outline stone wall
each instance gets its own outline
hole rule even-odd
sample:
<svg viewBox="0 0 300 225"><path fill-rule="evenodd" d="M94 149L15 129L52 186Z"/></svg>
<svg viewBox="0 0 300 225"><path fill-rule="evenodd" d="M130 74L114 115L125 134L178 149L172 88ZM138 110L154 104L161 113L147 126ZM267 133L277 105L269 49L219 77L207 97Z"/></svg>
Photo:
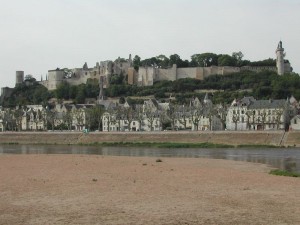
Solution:
<svg viewBox="0 0 300 225"><path fill-rule="evenodd" d="M172 68L166 69L158 69L158 71L155 81L160 81L164 80L173 81L177 79L177 66L174 64Z"/></svg>
<svg viewBox="0 0 300 225"><path fill-rule="evenodd" d="M192 68L178 68L177 70L177 74L176 78L178 79L187 78L192 78L197 79L197 69L199 68L194 67L190 67Z"/></svg>
<svg viewBox="0 0 300 225"><path fill-rule="evenodd" d="M279 145L283 139L283 144L300 146L300 132L288 132L285 136L283 131L247 131L241 132L217 131L213 132L209 131L205 132L201 131L197 132L179 131L171 131L169 132L98 132L86 134L73 132L14 132L12 133L8 132L0 133L0 143L39 144L77 144L82 143L87 144L91 143L112 142L162 142L185 143L202 143L206 142L211 143L237 145L245 144L254 145Z"/></svg>
<svg viewBox="0 0 300 225"><path fill-rule="evenodd" d="M266 70L277 71L277 67L252 67L248 66L242 67L231 67L227 66L221 67L217 66L205 67L198 67L178 68L174 64L172 68L164 69L149 67L140 67L138 72L136 76L138 77L137 81L134 81L133 76L128 77L128 84L137 84L140 86L152 86L154 81L161 81L166 80L173 81L178 79L189 78L197 79L201 80L212 75L225 75L250 70L248 71L260 72ZM131 69L129 67L128 71Z"/></svg>

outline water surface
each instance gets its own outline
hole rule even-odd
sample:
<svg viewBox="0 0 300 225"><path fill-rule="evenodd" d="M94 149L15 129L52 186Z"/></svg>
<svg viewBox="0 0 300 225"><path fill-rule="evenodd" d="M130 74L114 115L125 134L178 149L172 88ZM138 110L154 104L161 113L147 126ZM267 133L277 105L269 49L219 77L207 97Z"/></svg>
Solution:
<svg viewBox="0 0 300 225"><path fill-rule="evenodd" d="M267 164L273 167L293 171L300 172L300 148L274 148L276 149L262 148L257 149L255 148L216 148L218 149L211 148L207 149L199 148L158 148L136 147L110 147L88 146L76 146L54 145L0 145L0 155L3 154L86 154L105 155L116 156L163 157L172 157L195 158L204 158L223 159Z"/></svg>

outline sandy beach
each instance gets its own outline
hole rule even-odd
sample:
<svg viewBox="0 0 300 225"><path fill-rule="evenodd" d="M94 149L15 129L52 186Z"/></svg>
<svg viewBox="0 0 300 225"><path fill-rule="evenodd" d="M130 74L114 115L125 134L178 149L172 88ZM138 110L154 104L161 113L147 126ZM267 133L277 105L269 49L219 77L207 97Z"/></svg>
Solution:
<svg viewBox="0 0 300 225"><path fill-rule="evenodd" d="M214 224L300 224L300 178L281 177L267 174L271 168L266 165L243 162L208 159L161 158L163 162L156 162L157 158L119 157L109 157L86 155L0 155L0 224L4 225L90 224Z"/></svg>

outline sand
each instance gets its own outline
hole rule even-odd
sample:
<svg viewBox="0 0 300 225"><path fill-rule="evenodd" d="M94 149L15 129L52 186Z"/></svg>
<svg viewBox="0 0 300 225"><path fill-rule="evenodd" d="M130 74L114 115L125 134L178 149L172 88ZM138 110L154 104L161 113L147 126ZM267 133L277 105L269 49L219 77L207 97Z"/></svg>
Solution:
<svg viewBox="0 0 300 225"><path fill-rule="evenodd" d="M120 157L107 157L87 155L0 155L0 224L14 225L81 224L205 224L300 224L300 178L282 177L267 174L271 168L266 165L232 161L208 159L161 158L163 162L156 162L156 158Z"/></svg>

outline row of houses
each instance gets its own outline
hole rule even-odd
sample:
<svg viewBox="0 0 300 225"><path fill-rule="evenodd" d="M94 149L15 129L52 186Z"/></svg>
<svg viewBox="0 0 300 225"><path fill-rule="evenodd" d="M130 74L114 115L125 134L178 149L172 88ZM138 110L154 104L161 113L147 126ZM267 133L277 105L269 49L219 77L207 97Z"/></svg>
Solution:
<svg viewBox="0 0 300 225"><path fill-rule="evenodd" d="M300 130L300 124L299 105L296 99L292 97L288 99L274 100L257 100L252 97L245 97L241 99L235 99L231 104L227 106L220 104L214 105L207 95L202 99L194 98L190 100L189 104L177 105L169 102L161 103L154 99L145 100L143 104L139 104L131 105L127 102L120 104L107 100L102 100L97 104L58 104L51 108L38 105L30 105L13 109L0 109L0 131L14 130L17 131L38 130L42 131L55 129L81 131L86 129L101 130L105 132L118 131L151 131L174 130L191 130L195 131L216 130L287 130L289 129Z"/></svg>
<svg viewBox="0 0 300 225"><path fill-rule="evenodd" d="M300 130L300 116L298 115L299 105L295 98L276 100L257 100L252 97L245 97L239 100L235 99L228 107L220 104L214 106L207 94L201 102L198 98L192 99L188 105L174 105L170 103L159 103L154 99L150 99L144 102L144 104L133 108L126 103L122 106L124 109L120 109L121 106L106 111L103 116L103 131L160 131L165 129L201 131L208 130L237 130L241 131L246 130L287 130L289 129ZM131 110L133 115L129 116L126 112ZM132 117L129 120L128 116Z"/></svg>
<svg viewBox="0 0 300 225"><path fill-rule="evenodd" d="M19 107L14 108L16 109L5 109L1 108L0 113L0 131L41 131L58 129L73 130L81 131L88 125L87 120L87 110L95 106L89 105L81 104L83 105L67 104L56 104L54 108L44 107L41 105L30 105Z"/></svg>

